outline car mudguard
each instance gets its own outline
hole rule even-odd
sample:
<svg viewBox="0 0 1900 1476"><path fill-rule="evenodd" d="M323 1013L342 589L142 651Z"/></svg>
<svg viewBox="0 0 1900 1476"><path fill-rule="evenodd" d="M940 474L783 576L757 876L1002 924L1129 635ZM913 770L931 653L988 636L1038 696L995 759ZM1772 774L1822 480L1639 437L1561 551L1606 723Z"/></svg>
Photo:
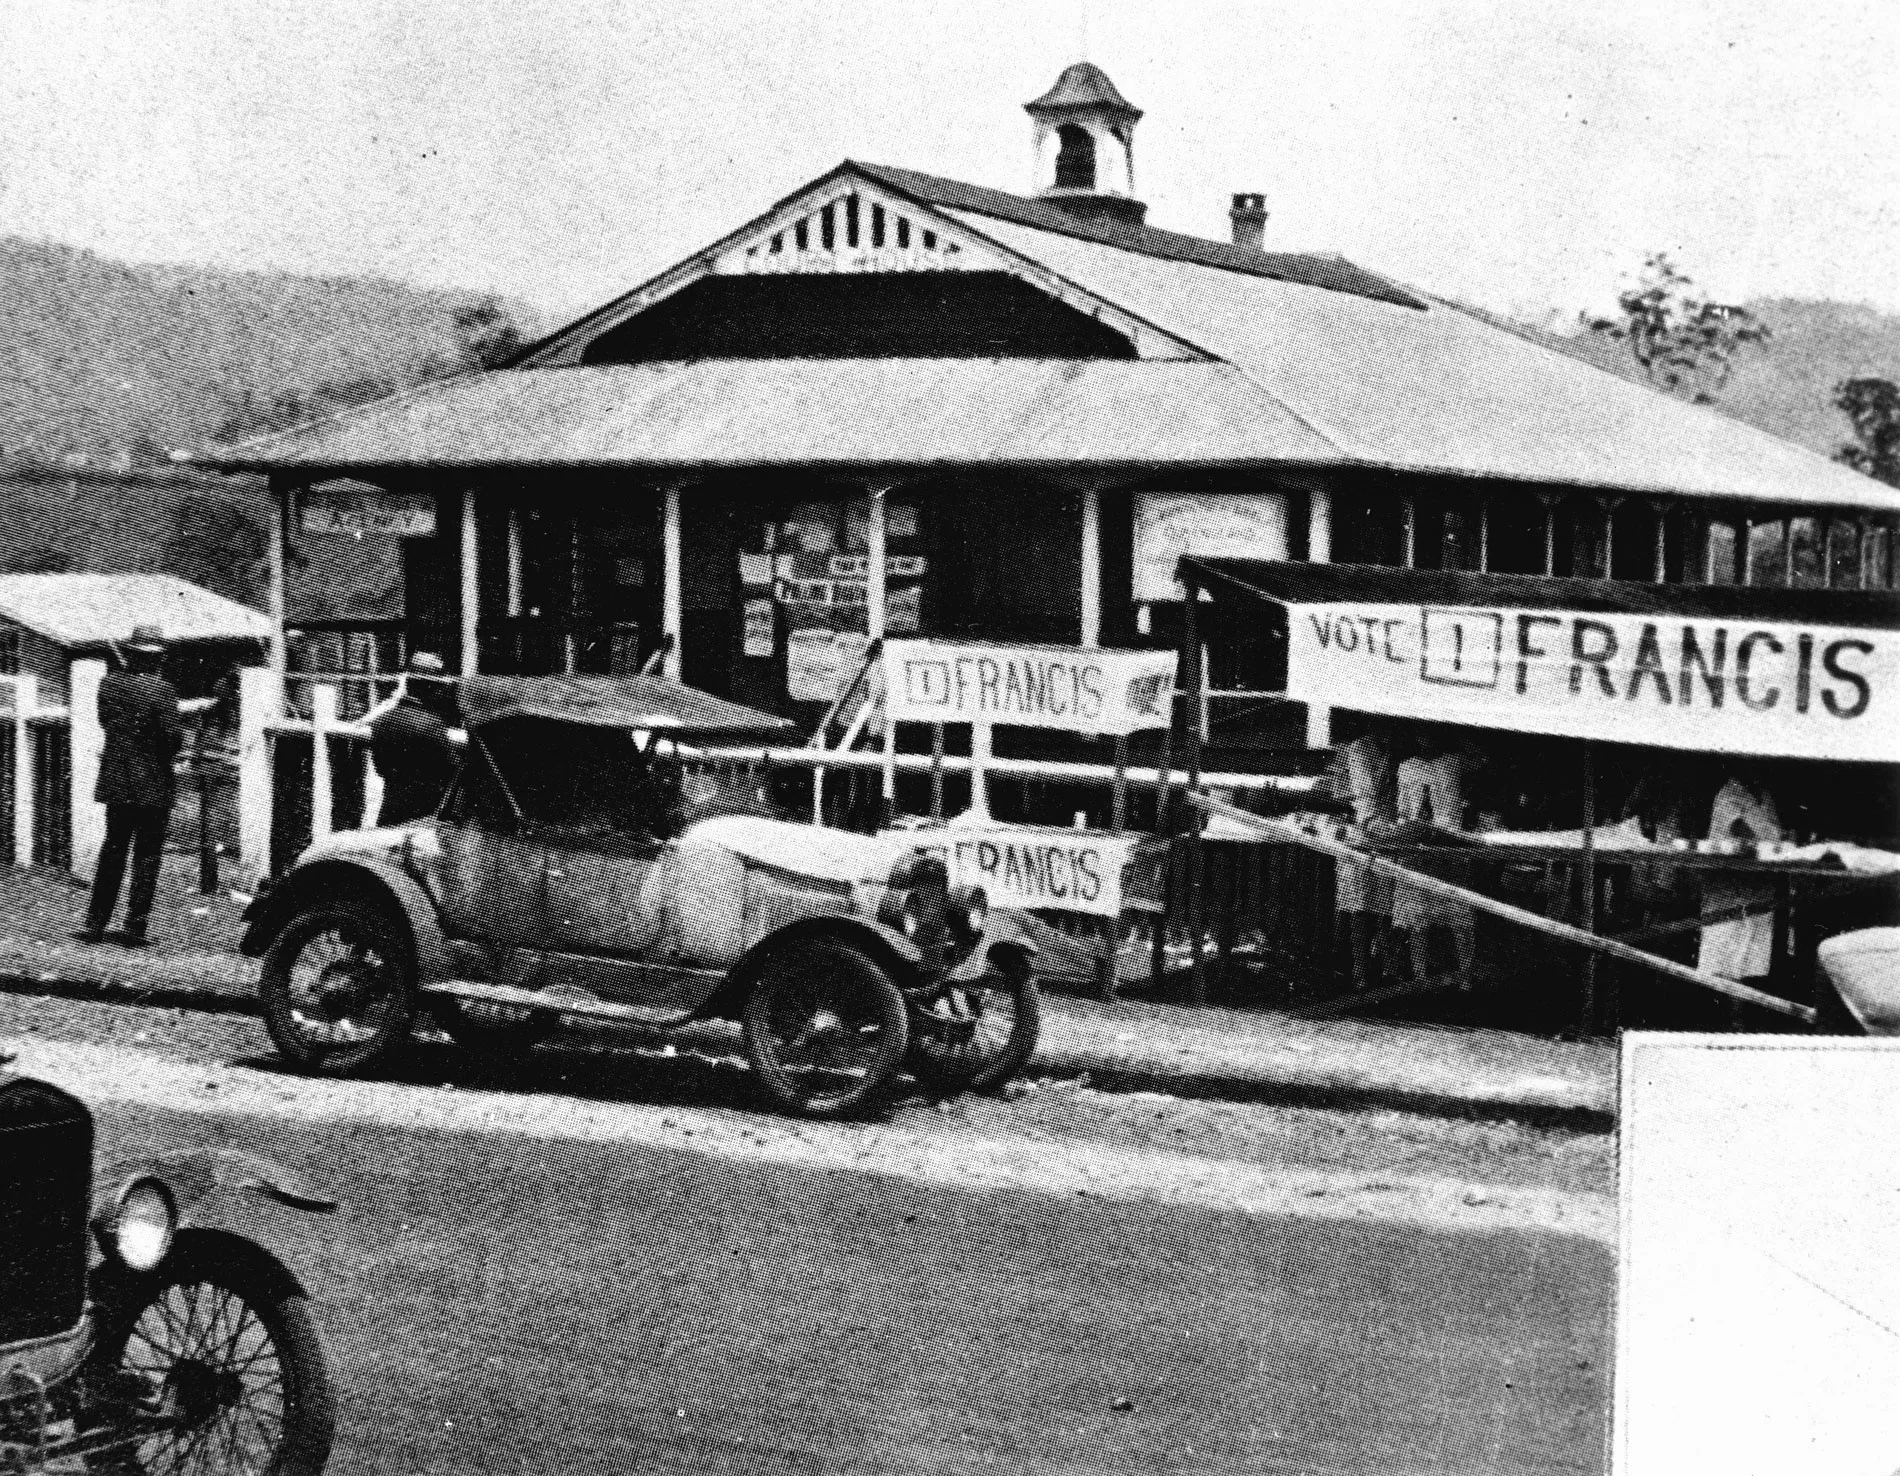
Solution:
<svg viewBox="0 0 1900 1476"><path fill-rule="evenodd" d="M1010 968L1031 969L1039 948L1015 919L1007 915L991 914L976 946L957 964L950 969L947 977L952 982L965 983L978 978L993 968L1005 970Z"/></svg>
<svg viewBox="0 0 1900 1476"><path fill-rule="evenodd" d="M249 925L239 949L245 956L260 957L293 916L329 901L371 895L391 905L406 921L415 950L419 983L450 976L446 939L433 901L417 879L393 861L378 855L342 855L322 858L292 870L246 910L245 918Z"/></svg>
<svg viewBox="0 0 1900 1476"><path fill-rule="evenodd" d="M135 1181L152 1178L162 1182L171 1194L181 1224L192 1221L202 1210L229 1196L246 1194L312 1213L330 1213L338 1209L337 1201L294 1171L267 1158L241 1151L215 1148L196 1148L122 1160L111 1165L96 1180L92 1219L96 1227L108 1224L122 1194Z"/></svg>
<svg viewBox="0 0 1900 1476"><path fill-rule="evenodd" d="M834 913L816 915L796 920L763 937L734 965L718 988L692 1013L695 1018L739 1018L747 995L763 967L775 953L791 943L810 938L833 938L860 948L888 971L900 989L914 983L923 959L920 949L900 932L874 920L850 914Z"/></svg>
<svg viewBox="0 0 1900 1476"><path fill-rule="evenodd" d="M308 1292L294 1272L280 1258L253 1240L229 1230L192 1226L180 1230L168 1254L152 1273L136 1273L109 1255L97 1268L92 1279L93 1302L103 1322L136 1308L148 1296L155 1281L183 1255L199 1265L220 1264L231 1268L267 1295L308 1297Z"/></svg>

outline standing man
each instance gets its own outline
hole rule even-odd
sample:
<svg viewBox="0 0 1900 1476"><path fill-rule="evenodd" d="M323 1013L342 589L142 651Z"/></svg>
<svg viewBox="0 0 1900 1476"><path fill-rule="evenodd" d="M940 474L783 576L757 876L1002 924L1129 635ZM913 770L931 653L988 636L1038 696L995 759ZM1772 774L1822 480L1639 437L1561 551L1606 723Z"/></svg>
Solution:
<svg viewBox="0 0 1900 1476"><path fill-rule="evenodd" d="M434 815L457 769L457 756L444 714L452 710L453 692L440 657L424 651L413 654L400 696L369 714L371 758L385 789L376 822L380 827L402 824Z"/></svg>
<svg viewBox="0 0 1900 1476"><path fill-rule="evenodd" d="M173 763L184 741L177 692L158 672L167 646L155 626L136 626L122 653L123 665L105 676L98 691L98 719L105 738L94 799L106 807L106 826L84 927L73 936L88 944L100 943L114 911L130 848L133 866L123 932L116 939L128 947L146 947L148 923L159 875L175 790Z"/></svg>

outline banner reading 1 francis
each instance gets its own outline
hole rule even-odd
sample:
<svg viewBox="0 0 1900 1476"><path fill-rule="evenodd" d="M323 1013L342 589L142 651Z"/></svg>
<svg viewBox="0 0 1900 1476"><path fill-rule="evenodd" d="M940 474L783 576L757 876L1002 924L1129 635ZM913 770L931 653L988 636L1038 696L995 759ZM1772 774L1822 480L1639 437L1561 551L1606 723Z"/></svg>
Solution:
<svg viewBox="0 0 1900 1476"><path fill-rule="evenodd" d="M1627 743L1772 756L1900 762L1900 632L1880 629L1535 609L1474 608L1350 602L1300 602L1288 606L1288 696L1376 713Z"/></svg>
<svg viewBox="0 0 1900 1476"><path fill-rule="evenodd" d="M888 640L883 649L886 704L890 717L897 722L976 723L1052 728L1093 735L1120 735L1167 726L1176 665L1175 651L969 644L921 640Z"/></svg>

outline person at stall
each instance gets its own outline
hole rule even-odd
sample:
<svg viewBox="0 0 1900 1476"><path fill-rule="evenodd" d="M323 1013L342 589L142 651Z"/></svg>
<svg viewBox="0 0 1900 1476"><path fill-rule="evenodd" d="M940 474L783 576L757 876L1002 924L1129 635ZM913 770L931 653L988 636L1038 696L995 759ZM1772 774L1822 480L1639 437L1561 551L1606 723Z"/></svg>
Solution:
<svg viewBox="0 0 1900 1476"><path fill-rule="evenodd" d="M1774 798L1760 764L1746 764L1736 768L1713 799L1707 837L1712 841L1739 841L1758 845L1785 839ZM1705 924L1701 930L1697 966L1701 971L1760 986L1772 967L1773 916L1767 912ZM1712 871L1703 873L1702 915L1709 917L1744 906L1759 906L1773 900L1774 887L1764 879L1744 873Z"/></svg>
<svg viewBox="0 0 1900 1476"><path fill-rule="evenodd" d="M1625 822L1635 819L1645 840L1664 847L1689 835L1686 776L1681 760L1659 753L1645 758L1643 770L1625 802L1619 818ZM1682 867L1657 863L1642 863L1630 867L1630 900L1636 922L1646 925L1683 915Z"/></svg>
<svg viewBox="0 0 1900 1476"><path fill-rule="evenodd" d="M1470 755L1455 748L1443 730L1430 726L1418 736L1414 753L1398 766L1395 783L1395 809L1399 821L1417 821L1455 832L1464 828L1466 774L1472 766ZM1431 967L1431 939L1435 932L1450 935L1457 965L1447 981L1462 989L1470 988L1475 957L1475 918L1469 905L1404 883L1396 883L1393 891L1392 922L1408 935L1415 984L1425 985L1436 977ZM1462 863L1434 862L1430 872L1444 880L1464 883Z"/></svg>
<svg viewBox="0 0 1900 1476"><path fill-rule="evenodd" d="M1335 872L1336 935L1342 936L1349 953L1354 986L1362 990L1376 986L1378 974L1377 955L1391 922L1393 885L1390 879L1360 864L1342 860ZM1367 828L1391 821L1395 817L1392 762L1387 744L1379 735L1368 732L1336 748L1328 781L1335 799L1349 805L1362 838Z"/></svg>

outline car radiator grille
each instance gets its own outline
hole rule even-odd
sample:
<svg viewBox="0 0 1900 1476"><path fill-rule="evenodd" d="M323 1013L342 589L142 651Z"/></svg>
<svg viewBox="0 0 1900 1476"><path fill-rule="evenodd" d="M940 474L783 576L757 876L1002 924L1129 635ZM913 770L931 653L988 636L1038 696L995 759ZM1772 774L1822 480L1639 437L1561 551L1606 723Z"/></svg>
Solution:
<svg viewBox="0 0 1900 1476"><path fill-rule="evenodd" d="M93 1123L84 1104L53 1086L28 1079L0 1080L0 1345L54 1335L74 1326L85 1303L88 1252L86 1224L91 1190Z"/></svg>

